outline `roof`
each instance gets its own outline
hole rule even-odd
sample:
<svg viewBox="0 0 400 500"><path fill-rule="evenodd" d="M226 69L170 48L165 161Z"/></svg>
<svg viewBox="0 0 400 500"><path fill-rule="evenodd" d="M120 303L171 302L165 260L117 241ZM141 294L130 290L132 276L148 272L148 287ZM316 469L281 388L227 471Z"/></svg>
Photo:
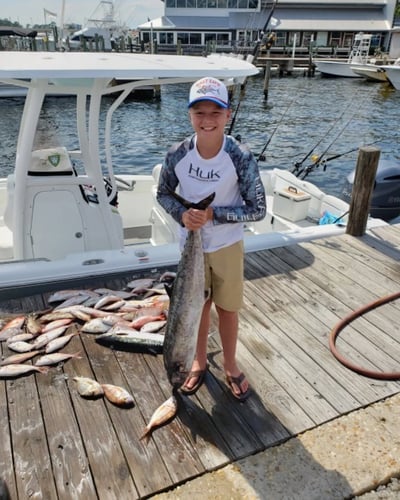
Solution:
<svg viewBox="0 0 400 500"><path fill-rule="evenodd" d="M332 4L321 7L321 3L315 7L304 4L301 8L287 4L283 6L278 3L273 15L278 23L272 28L282 31L386 31L391 29L391 22L386 18L382 3L373 0L362 8L355 1L346 0L346 6ZM227 16L192 16L188 15L163 17L139 26L140 30L148 29L185 30L200 30L205 31L249 29L254 30L262 30L270 13L269 9L258 12L238 12L230 11Z"/></svg>
<svg viewBox="0 0 400 500"><path fill-rule="evenodd" d="M131 53L48 52L6 51L0 51L0 79L20 78L25 79L72 79L113 78L134 80L172 78L178 78L187 81L206 76L211 76L224 78L244 77L259 73L256 67L247 62L234 57L213 55L208 57Z"/></svg>
<svg viewBox="0 0 400 500"><path fill-rule="evenodd" d="M37 32L36 30L20 28L16 27L8 26L0 26L0 36L12 36L29 37L33 38L37 36Z"/></svg>
<svg viewBox="0 0 400 500"><path fill-rule="evenodd" d="M295 31L299 30L304 31L385 31L391 29L391 23L385 17L382 9L342 9L338 8L320 9L292 9L288 8L282 9L277 8L273 16L278 19L279 23L277 27L278 31Z"/></svg>

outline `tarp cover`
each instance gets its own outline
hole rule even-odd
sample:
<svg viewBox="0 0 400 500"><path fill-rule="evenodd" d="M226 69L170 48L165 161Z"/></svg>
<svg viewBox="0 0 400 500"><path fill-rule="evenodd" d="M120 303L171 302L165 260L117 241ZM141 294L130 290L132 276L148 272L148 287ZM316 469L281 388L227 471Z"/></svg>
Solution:
<svg viewBox="0 0 400 500"><path fill-rule="evenodd" d="M36 30L20 28L16 27L6 26L0 26L0 36L14 36L27 37L31 37L33 38L37 36L37 32Z"/></svg>

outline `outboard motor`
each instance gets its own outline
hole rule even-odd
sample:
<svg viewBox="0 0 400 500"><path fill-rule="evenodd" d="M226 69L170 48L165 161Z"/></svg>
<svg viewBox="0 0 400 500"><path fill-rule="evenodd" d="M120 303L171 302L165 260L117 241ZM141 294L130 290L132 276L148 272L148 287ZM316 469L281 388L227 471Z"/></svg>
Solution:
<svg viewBox="0 0 400 500"><path fill-rule="evenodd" d="M400 215L400 161L392 160L380 160L377 170L372 196L370 210L370 215L375 218L379 218L388 221ZM355 175L355 169L347 176L345 185L341 194L341 198L350 204Z"/></svg>

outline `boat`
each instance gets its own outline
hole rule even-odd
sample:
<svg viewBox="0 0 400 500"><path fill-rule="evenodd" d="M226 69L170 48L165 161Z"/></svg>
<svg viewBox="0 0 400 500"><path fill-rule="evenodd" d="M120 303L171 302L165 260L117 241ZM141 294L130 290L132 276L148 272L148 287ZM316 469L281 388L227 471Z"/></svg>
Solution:
<svg viewBox="0 0 400 500"><path fill-rule="evenodd" d="M360 78L362 76L352 71L352 65L362 65L369 62L369 53L372 36L371 34L358 33L355 36L354 42L349 56L346 61L340 61L327 59L323 60L315 59L316 68L320 72L322 76L335 77Z"/></svg>
<svg viewBox="0 0 400 500"><path fill-rule="evenodd" d="M242 85L246 79L259 72L254 65L242 59L214 54L207 57L146 54L56 52L52 53L0 52L0 81L16 80L28 88L19 130L14 171L0 180L0 293L41 287L58 286L94 277L169 267L177 264L180 257L177 224L158 204L155 197L160 165L155 165L152 173L144 175L133 172L114 175L111 151L111 126L113 113L134 88L190 82L207 75L221 78L229 85ZM267 217L262 221L247 224L245 230L245 252L294 244L345 232L349 203L325 193L311 183L300 179L287 170L274 169L261 172L268 199ZM68 150L65 146L47 143L40 149L33 148L40 113L46 94L55 92L76 95L76 134L79 146L76 150ZM115 93L116 98L108 108L106 118L100 120L101 98ZM108 85L114 77L125 82L115 86ZM384 223L371 218L367 227Z"/></svg>
<svg viewBox="0 0 400 500"><path fill-rule="evenodd" d="M395 159L380 159L377 169L374 186L371 197L369 214L374 218L378 218L393 223L397 223L400 215L400 161ZM346 177L341 196L342 199L350 203L355 176L355 169Z"/></svg>
<svg viewBox="0 0 400 500"><path fill-rule="evenodd" d="M101 0L83 28L73 33L63 41L63 45L66 50L83 50L85 46L90 46L94 47L98 46L97 50L111 51L114 47L114 45L119 38L127 39L128 30L126 26L122 26L116 21L114 3L112 0Z"/></svg>
<svg viewBox="0 0 400 500"><path fill-rule="evenodd" d="M386 74L388 80L393 86L396 90L400 90L400 58L398 58L394 63L390 65L386 65L382 66Z"/></svg>
<svg viewBox="0 0 400 500"><path fill-rule="evenodd" d="M379 65L371 63L359 64L355 63L354 65L352 62L351 67L352 72L359 76L363 77L369 81L380 82L386 82L388 81L386 72L382 65Z"/></svg>

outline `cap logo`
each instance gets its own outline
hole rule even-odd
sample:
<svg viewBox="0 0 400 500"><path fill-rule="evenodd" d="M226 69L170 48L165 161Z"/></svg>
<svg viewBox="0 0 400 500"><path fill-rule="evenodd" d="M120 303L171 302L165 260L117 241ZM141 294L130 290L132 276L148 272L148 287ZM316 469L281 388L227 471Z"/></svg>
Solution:
<svg viewBox="0 0 400 500"><path fill-rule="evenodd" d="M202 86L197 89L196 93L200 95L213 95L217 97L221 97L220 96L219 88L217 86L210 84L203 84Z"/></svg>

